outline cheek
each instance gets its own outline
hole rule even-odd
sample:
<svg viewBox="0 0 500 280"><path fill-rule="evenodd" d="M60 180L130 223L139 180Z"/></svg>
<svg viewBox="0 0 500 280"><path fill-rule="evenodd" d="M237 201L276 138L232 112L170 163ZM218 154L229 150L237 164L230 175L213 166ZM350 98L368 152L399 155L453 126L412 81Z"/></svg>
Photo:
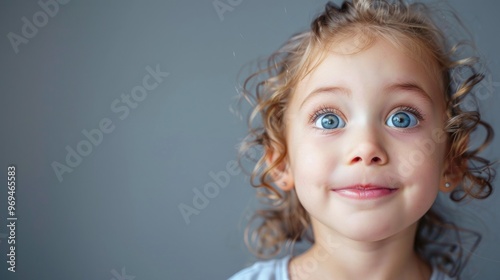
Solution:
<svg viewBox="0 0 500 280"><path fill-rule="evenodd" d="M403 157L401 155L399 163L400 171L406 168L405 172L400 172L404 182L408 189L405 193L407 202L410 203L416 212L423 215L431 206L434 202L439 191L439 185L442 179L443 169L444 145L439 144L434 146L434 149L430 149L426 150L422 149L410 149L410 152Z"/></svg>
<svg viewBox="0 0 500 280"><path fill-rule="evenodd" d="M393 147L390 157L397 162L393 165L401 177L416 176L422 180L439 178L443 173L446 145L442 139L434 139L430 132L418 136L417 139L406 138L400 139L391 145Z"/></svg>
<svg viewBox="0 0 500 280"><path fill-rule="evenodd" d="M411 178L408 183L408 184L414 188L413 191L418 199L416 200L427 201L431 200L433 201L436 197L439 190L440 177L436 171L439 169L439 166L430 164L423 168L419 169L413 173Z"/></svg>
<svg viewBox="0 0 500 280"><path fill-rule="evenodd" d="M292 170L297 188L309 188L307 189L322 187L326 185L335 169L338 156L332 153L332 149L309 140L303 137L303 140L299 140L294 143L296 148L292 148L290 152L290 158Z"/></svg>
<svg viewBox="0 0 500 280"><path fill-rule="evenodd" d="M408 206L409 213L415 217L409 220L418 220L431 208L435 201L437 197L439 190L438 186L439 182L439 178L436 176L427 176L433 173L427 173L421 175L429 177L420 177L421 179L406 192L406 196L407 196L405 200Z"/></svg>

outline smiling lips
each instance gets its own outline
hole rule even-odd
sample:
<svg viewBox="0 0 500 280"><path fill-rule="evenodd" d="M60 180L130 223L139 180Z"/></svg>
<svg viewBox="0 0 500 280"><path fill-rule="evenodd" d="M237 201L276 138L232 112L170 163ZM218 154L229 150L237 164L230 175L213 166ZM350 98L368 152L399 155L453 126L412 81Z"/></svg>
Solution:
<svg viewBox="0 0 500 280"><path fill-rule="evenodd" d="M384 197L389 195L397 191L397 188L390 188L385 186L371 185L372 184L365 185L357 184L359 185L354 185L340 188L332 189L332 191L342 196L347 198L363 200L368 199L374 199Z"/></svg>

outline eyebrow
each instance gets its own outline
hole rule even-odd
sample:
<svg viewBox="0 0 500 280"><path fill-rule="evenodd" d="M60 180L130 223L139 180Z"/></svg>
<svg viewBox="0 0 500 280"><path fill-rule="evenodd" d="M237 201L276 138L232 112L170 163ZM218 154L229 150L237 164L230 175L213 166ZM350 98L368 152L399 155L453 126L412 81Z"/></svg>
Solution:
<svg viewBox="0 0 500 280"><path fill-rule="evenodd" d="M429 93L428 93L421 87L416 83L412 82L403 82L401 83L396 83L390 84L383 89L387 90L389 92L398 92L403 91L413 93L417 95L423 99L431 104L433 103L433 101Z"/></svg>
<svg viewBox="0 0 500 280"><path fill-rule="evenodd" d="M402 82L398 83L393 83L386 85L383 89L384 92L390 93L403 91L413 93L431 104L433 102L429 94L421 87L417 84L412 82ZM350 89L342 87L336 86L325 86L327 87L322 87L315 89L305 98L300 106L300 108L305 104L307 100L321 93L340 94L344 95L349 98L351 98L351 93Z"/></svg>
<svg viewBox="0 0 500 280"><path fill-rule="evenodd" d="M325 87L321 87L314 90L304 99L299 108L300 109L307 101L308 100L317 95L321 93L341 94L342 94L349 98L351 97L351 92L349 89L342 87L332 86L329 86Z"/></svg>

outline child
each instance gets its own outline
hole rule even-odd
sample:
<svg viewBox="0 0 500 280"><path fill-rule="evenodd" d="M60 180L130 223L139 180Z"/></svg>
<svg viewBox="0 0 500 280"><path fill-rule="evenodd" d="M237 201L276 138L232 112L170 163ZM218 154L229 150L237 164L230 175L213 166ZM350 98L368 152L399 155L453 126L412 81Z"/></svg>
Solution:
<svg viewBox="0 0 500 280"><path fill-rule="evenodd" d="M459 57L461 44L451 45L437 26L427 5L386 0L351 0L340 5L327 3L325 11L313 21L310 30L292 37L269 59L267 68L250 76L244 83L244 97L254 105L250 120L251 127L256 116L261 115L262 125L252 128L242 147L243 154L256 147L262 147L263 152L252 174L252 184L262 190L269 207L257 212L258 227L247 227L247 245L260 257L274 257L296 241L311 240L312 246L301 255L259 262L235 275L229 279L447 279L458 278L466 260L460 242L447 249L440 246L438 236L448 230L460 233L463 229L456 228L431 208L440 192L448 193L452 200L459 201L469 197L481 199L491 195L494 173L490 162L477 154L490 142L493 135L492 128L482 120L477 109L465 105L464 98L472 96L484 76L477 71L476 57ZM486 137L478 149L469 148L470 135L479 127L485 128ZM248 89L253 81L257 81L254 96Z"/></svg>

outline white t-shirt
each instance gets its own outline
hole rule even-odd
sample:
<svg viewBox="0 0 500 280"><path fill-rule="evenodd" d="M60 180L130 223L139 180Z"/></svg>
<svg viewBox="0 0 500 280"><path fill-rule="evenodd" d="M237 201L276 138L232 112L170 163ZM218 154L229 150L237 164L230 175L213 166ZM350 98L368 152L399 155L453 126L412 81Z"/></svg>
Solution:
<svg viewBox="0 0 500 280"><path fill-rule="evenodd" d="M276 259L267 261L263 261L257 262L251 266L240 271L229 278L228 280L289 280L288 271L288 263L290 259L290 255L281 259ZM430 280L454 280L442 272L434 268Z"/></svg>

